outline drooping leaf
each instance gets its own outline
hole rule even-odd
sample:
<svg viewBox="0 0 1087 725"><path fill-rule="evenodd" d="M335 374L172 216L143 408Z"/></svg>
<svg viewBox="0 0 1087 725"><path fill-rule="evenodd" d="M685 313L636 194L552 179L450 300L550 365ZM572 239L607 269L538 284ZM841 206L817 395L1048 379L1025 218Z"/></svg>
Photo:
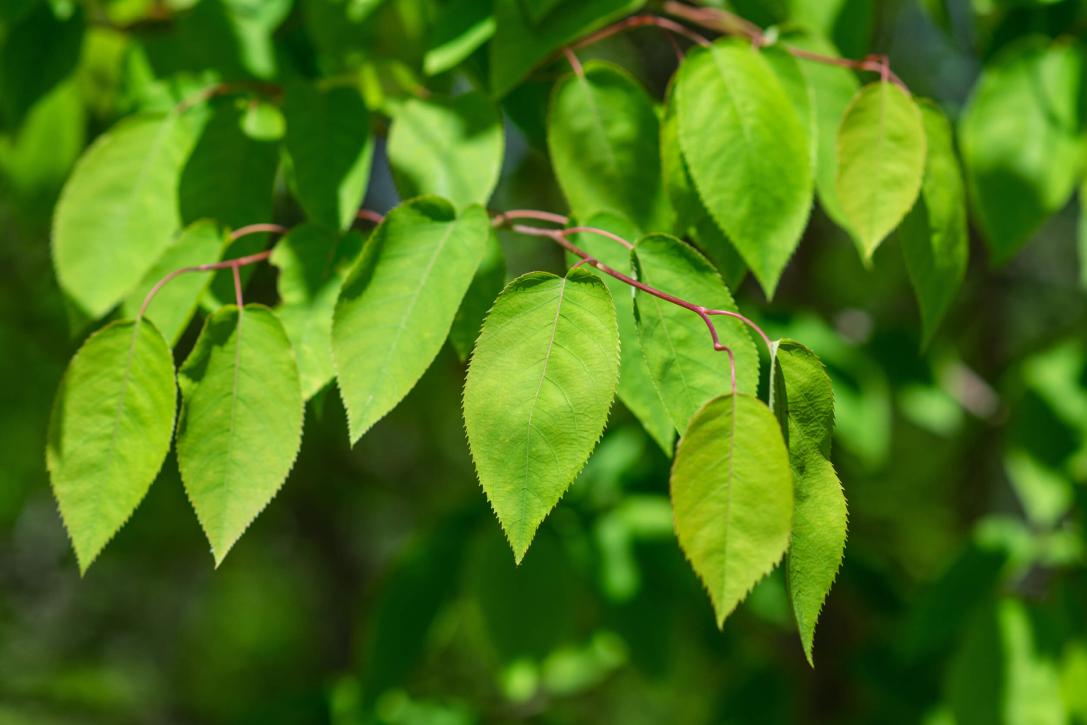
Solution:
<svg viewBox="0 0 1087 725"><path fill-rule="evenodd" d="M98 138L78 162L59 199L53 223L53 258L59 283L67 295L90 317L100 318L129 293L169 246L180 224L177 193L181 169L190 149L191 135L180 116L173 115L139 116L125 120Z"/></svg>
<svg viewBox="0 0 1087 725"><path fill-rule="evenodd" d="M481 330L485 317L506 283L507 270L506 259L496 233L492 228L489 234L484 256L462 301L453 322L449 337L451 343L462 361L467 361Z"/></svg>
<svg viewBox="0 0 1087 725"><path fill-rule="evenodd" d="M509 283L488 315L469 368L464 390L464 416L468 440L480 482L520 563L538 527L584 465L602 433L619 378L619 338L614 305L605 285L591 273L575 268L565 277L535 271Z"/></svg>
<svg viewBox="0 0 1087 725"><path fill-rule="evenodd" d="M749 395L729 395L712 399L696 413L678 446L670 480L676 532L682 549L711 596L719 627L755 584L775 566L787 549L793 510L793 483L786 449L776 420L765 404Z"/></svg>
<svg viewBox="0 0 1087 725"><path fill-rule="evenodd" d="M900 236L907 269L918 298L921 310L924 344L928 343L944 315L965 275L969 250L965 187L954 147L952 126L936 105L924 101L920 106L927 140L927 148L924 177L921 194L900 227Z"/></svg>
<svg viewBox="0 0 1087 725"><path fill-rule="evenodd" d="M504 139L501 119L495 107L483 93L474 91L447 98L408 99L395 113L388 137L387 152L397 187L404 199L424 194L434 194L450 200L458 209L473 204L486 205L497 183L503 160Z"/></svg>
<svg viewBox="0 0 1087 725"><path fill-rule="evenodd" d="M920 191L926 152L925 134L920 111L910 96L895 83L885 81L867 85L860 90L846 110L839 129L837 185L838 200L856 238L863 257L868 260L882 241L901 221L913 205Z"/></svg>
<svg viewBox="0 0 1087 725"><path fill-rule="evenodd" d="M455 67L494 35L495 27L493 3L488 0L452 0L440 5L431 27L430 45L424 57L424 70L429 75L437 75Z"/></svg>
<svg viewBox="0 0 1087 725"><path fill-rule="evenodd" d="M177 432L178 465L185 488L218 565L254 519L272 499L290 472L301 442L303 406L297 367L286 332L274 313L264 306L251 304L241 309L229 305L209 316L194 348L178 372L182 403Z"/></svg>
<svg viewBox="0 0 1087 725"><path fill-rule="evenodd" d="M584 69L584 74L570 74L560 81L553 94L548 123L548 144L556 177L575 217L587 219L601 212L619 213L633 221L642 232L671 230L673 224L663 186L658 146L660 133L658 118L649 97L636 81L620 68L601 62L589 62Z"/></svg>
<svg viewBox="0 0 1087 725"><path fill-rule="evenodd" d="M646 0L565 0L537 24L534 24L522 0L494 0L496 30L490 46L491 92L496 97L502 97L515 87L535 66L564 45L597 29L639 8Z"/></svg>
<svg viewBox="0 0 1087 725"><path fill-rule="evenodd" d="M799 61L780 45L775 44L763 49L761 54L771 68L794 109L803 129L810 153L813 169L817 158L816 110L814 104L814 93Z"/></svg>
<svg viewBox="0 0 1087 725"><path fill-rule="evenodd" d="M182 173L178 192L182 222L188 224L200 219L212 219L231 228L266 221L271 217L274 184L279 158L278 143L250 135L242 126L247 116L242 110L232 106L221 106L213 112L194 147ZM236 181L224 184L225 177Z"/></svg>
<svg viewBox="0 0 1087 725"><path fill-rule="evenodd" d="M747 263L765 291L771 297L784 268L797 245L808 220L813 192L811 157L807 133L790 100L765 59L747 43L723 39L708 49L691 52L678 71L676 91L680 143L692 178L708 211Z"/></svg>
<svg viewBox="0 0 1087 725"><path fill-rule="evenodd" d="M153 482L169 449L176 407L176 389L172 356L168 345L151 322L114 322L91 336L72 359L57 391L49 427L46 460L55 496L82 572L86 570L104 546L129 518Z"/></svg>
<svg viewBox="0 0 1087 725"><path fill-rule="evenodd" d="M1026 243L1048 216L1063 207L1073 191L1082 167L1082 123L1080 93L1083 75L1082 51L1074 44L1059 43L1047 45L1033 39L1011 47L987 65L959 122L960 142L973 209L996 264L1006 261Z"/></svg>
<svg viewBox="0 0 1087 725"><path fill-rule="evenodd" d="M303 398L307 400L332 380L334 373L331 342L333 313L342 282L361 251L364 241L362 235L352 229L344 234L313 223L305 223L293 229L277 243L270 261L279 269L278 288L282 305L276 312L289 338L296 357Z"/></svg>
<svg viewBox="0 0 1087 725"><path fill-rule="evenodd" d="M694 312L638 290L635 296L635 310L642 350L651 376L669 412L676 429L682 436L692 417L706 402L731 390L729 362L726 353L715 351L709 330L703 320ZM651 235L638 241L632 253L637 279L657 289L709 309L737 311L731 294L709 262L690 246L668 235ZM724 316L714 316L714 321L721 343L731 348L735 356L737 388L740 392L753 394L757 387L759 360L756 348L746 327L740 321Z"/></svg>
<svg viewBox="0 0 1087 725"><path fill-rule="evenodd" d="M211 220L201 220L190 225L183 230L124 301L121 314L132 319L138 314L149 291L168 274L184 267L217 262L228 243L228 237L223 229ZM158 290L145 312L145 318L153 322L170 344L175 344L189 323L203 293L207 290L212 278L211 273L196 272L177 276Z"/></svg>
<svg viewBox="0 0 1087 725"><path fill-rule="evenodd" d="M638 326L634 318L633 288L609 275L599 273L609 290L615 304L621 347L620 375L617 392L622 403L632 412L652 438L670 458L672 452L675 432L669 412L656 387L641 349ZM592 233L580 233L574 239L576 246L611 268L631 275L630 251L614 240ZM608 213L598 215L587 220L588 226L606 230L628 240L636 239L636 232L631 222L617 215Z"/></svg>
<svg viewBox="0 0 1087 725"><path fill-rule="evenodd" d="M448 202L434 197L420 197L391 210L364 246L362 255L343 286L335 308L332 332L333 359L340 390L348 415L351 442L356 442L371 426L391 410L410 391L438 353L451 328L455 314L484 255L491 226L484 209L471 206L458 216Z"/></svg>
<svg viewBox="0 0 1087 725"><path fill-rule="evenodd" d="M807 348L791 339L775 343L771 369L771 406L778 420L787 444L794 485L794 510L786 573L794 613L806 657L811 664L815 626L825 600L842 562L847 530L847 507L841 485L830 459L831 439L834 426L834 398L830 379L821 361Z"/></svg>
<svg viewBox="0 0 1087 725"><path fill-rule="evenodd" d="M288 88L284 102L284 113L286 120L286 146L292 165L297 197L309 219L336 229L346 229L354 218L365 194L368 183L373 150L368 109L357 89L347 86L336 86L323 91L309 84L299 84Z"/></svg>

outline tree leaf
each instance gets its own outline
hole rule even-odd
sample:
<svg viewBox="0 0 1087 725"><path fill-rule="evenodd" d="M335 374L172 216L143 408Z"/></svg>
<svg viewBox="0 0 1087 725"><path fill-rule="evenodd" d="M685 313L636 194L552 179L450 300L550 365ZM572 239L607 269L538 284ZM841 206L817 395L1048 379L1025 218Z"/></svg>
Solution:
<svg viewBox="0 0 1087 725"><path fill-rule="evenodd" d="M621 348L620 374L617 392L621 401L636 417L650 436L661 448L667 456L671 458L675 434L670 414L655 385L641 349L638 326L634 318L633 288L615 278L585 267L601 276L615 303ZM578 233L573 241L578 247L613 269L629 274L631 270L630 252L613 240L591 233ZM587 220L587 225L609 231L627 240L636 238L636 231L630 221L611 213L597 215Z"/></svg>
<svg viewBox="0 0 1087 725"><path fill-rule="evenodd" d="M779 562L788 545L793 505L792 477L787 453L777 422L768 408L756 398L741 393L712 399L695 414L685 435L680 440L672 470L670 485L677 537L683 551L710 594L719 627L752 587Z"/></svg>
<svg viewBox="0 0 1087 725"><path fill-rule="evenodd" d="M313 223L305 223L294 228L276 244L270 262L279 269L278 288L282 305L276 312L289 338L297 360L303 399L308 400L332 380L334 373L331 342L333 313L342 283L361 252L365 238L353 229L344 234Z"/></svg>
<svg viewBox="0 0 1087 725"><path fill-rule="evenodd" d="M433 194L449 199L458 209L473 204L486 205L497 183L503 160L504 134L498 111L484 94L475 91L448 98L407 99L395 113L388 137L387 153L397 187L404 199L424 194Z"/></svg>
<svg viewBox="0 0 1087 725"><path fill-rule="evenodd" d="M619 67L600 62L590 62L585 66L583 75L571 74L560 80L553 93L548 122L548 144L556 177L569 203L574 216L585 220L600 212L620 213L633 221L642 232L671 230L673 224L663 186L658 145L660 133L658 118L648 95L634 79Z"/></svg>
<svg viewBox="0 0 1087 725"><path fill-rule="evenodd" d="M847 506L839 479L830 460L830 450L834 424L834 398L830 379L823 364L810 350L799 343L786 339L775 343L771 369L771 407L776 415L787 444L795 490L792 531L786 570L789 591L803 647L809 663L813 663L812 652L815 626L824 602L842 562L847 530Z"/></svg>
<svg viewBox="0 0 1087 725"><path fill-rule="evenodd" d="M46 460L55 497L74 549L81 572L85 572L101 550L131 515L154 481L169 449L176 408L176 389L172 354L165 340L150 322L121 321L112 323L90 336L70 362L58 389L49 426Z"/></svg>
<svg viewBox="0 0 1087 725"><path fill-rule="evenodd" d="M274 313L264 306L250 304L241 309L229 305L210 315L192 351L178 372L183 401L177 430L177 457L182 480L218 566L255 517L266 507L286 479L302 442L303 406L297 367L286 332Z"/></svg>
<svg viewBox="0 0 1087 725"><path fill-rule="evenodd" d="M762 49L761 54L774 73L781 86L792 105L801 124L808 146L813 169L817 156L816 133L816 121L813 92L798 60L779 45L772 45Z"/></svg>
<svg viewBox="0 0 1087 725"><path fill-rule="evenodd" d="M171 243L180 223L177 199L180 172L191 146L191 134L178 115L132 116L98 138L78 162L59 199L53 223L53 258L59 283L67 295L90 317L101 318L138 283Z"/></svg>
<svg viewBox="0 0 1087 725"><path fill-rule="evenodd" d="M921 194L899 229L907 269L921 308L924 344L927 345L955 295L965 275L969 250L965 188L954 146L952 127L938 107L930 102L922 102L920 106L927 140L927 148L924 177Z"/></svg>
<svg viewBox="0 0 1087 725"><path fill-rule="evenodd" d="M186 227L166 250L123 303L122 314L132 319L138 314L147 295L154 285L170 273L185 267L217 262L230 241L226 232L212 220L200 220ZM145 318L152 321L171 345L175 344L188 325L202 296L213 279L211 273L189 273L173 279L158 291L145 312Z"/></svg>
<svg viewBox="0 0 1087 725"><path fill-rule="evenodd" d="M13 18L14 23L5 27L4 37L0 39L0 128L18 129L34 105L73 73L78 65L85 31L87 24L81 7L75 6L65 13L49 3L39 2L30 11Z"/></svg>
<svg viewBox="0 0 1087 725"><path fill-rule="evenodd" d="M506 283L507 268L505 256L494 228L489 233L484 256L462 301L453 322L450 332L449 339L461 360L466 361L469 357L481 330L485 317Z"/></svg>
<svg viewBox="0 0 1087 725"><path fill-rule="evenodd" d="M423 197L407 202L390 212L368 240L359 261L343 285L335 310L332 334L332 351L340 390L347 412L352 444L389 411L409 392L442 348L458 308L485 253L491 224L483 208L471 206L458 217L448 202L434 197Z"/></svg>
<svg viewBox="0 0 1087 725"><path fill-rule="evenodd" d="M540 523L553 508L584 465L603 431L619 377L619 338L614 305L605 285L590 272L575 268L565 278L537 271L518 278L506 286L487 318L468 371L464 392L464 417L469 444L480 481L510 543L517 563L522 560Z"/></svg>
<svg viewBox="0 0 1087 725"><path fill-rule="evenodd" d="M1027 242L1049 215L1063 207L1074 190L1082 166L1080 92L1083 74L1082 50L1076 44L1064 43L1044 44L1032 39L1011 47L987 65L973 91L959 123L960 142L972 204L979 225L989 245L995 264L1007 261Z"/></svg>
<svg viewBox="0 0 1087 725"><path fill-rule="evenodd" d="M863 258L868 261L885 237L898 225L917 199L924 170L926 142L920 111L909 95L894 83L885 81L867 85L860 90L846 110L839 130L837 191L840 204L859 245Z"/></svg>
<svg viewBox="0 0 1087 725"><path fill-rule="evenodd" d="M179 190L179 203L183 223L188 224L200 219L212 219L224 225L237 228L247 224L265 221L271 217L274 185L279 159L278 143L250 135L242 128L246 113L234 106L220 106L212 114L195 145L182 173ZM224 178L236 179L240 183L224 183Z"/></svg>
<svg viewBox="0 0 1087 725"><path fill-rule="evenodd" d="M494 97L499 98L506 95L543 59L563 46L639 8L646 0L565 0L537 24L533 23L521 0L494 0L496 31L490 45L491 90Z"/></svg>
<svg viewBox="0 0 1087 725"><path fill-rule="evenodd" d="M809 216L813 192L812 171L808 135L793 106L767 61L747 43L722 39L708 49L690 52L678 72L676 92L678 107L680 143L692 177L708 211L744 259L767 294L771 297L783 270L799 242Z"/></svg>
<svg viewBox="0 0 1087 725"><path fill-rule="evenodd" d="M635 312L642 349L652 378L669 411L676 429L682 436L692 417L708 400L731 391L728 357L723 353L715 351L708 328L696 313L638 290L635 296ZM737 311L731 294L709 262L691 247L672 237L657 234L638 240L632 253L637 278L652 287L711 309ZM758 353L747 329L740 321L717 315L714 319L721 343L732 349L736 359L738 391L753 394L757 387L759 362Z"/></svg>
<svg viewBox="0 0 1087 725"><path fill-rule="evenodd" d="M439 6L431 27L430 45L424 57L424 69L427 75L437 75L453 68L462 62L480 46L491 38L495 31L495 22L493 4L490 0L451 0Z"/></svg>
<svg viewBox="0 0 1087 725"><path fill-rule="evenodd" d="M369 177L373 148L369 125L369 113L359 91L350 86L336 86L323 91L309 84L300 84L289 87L285 96L283 109L286 120L286 147L292 163L297 198L310 220L341 230L350 225L365 194Z"/></svg>

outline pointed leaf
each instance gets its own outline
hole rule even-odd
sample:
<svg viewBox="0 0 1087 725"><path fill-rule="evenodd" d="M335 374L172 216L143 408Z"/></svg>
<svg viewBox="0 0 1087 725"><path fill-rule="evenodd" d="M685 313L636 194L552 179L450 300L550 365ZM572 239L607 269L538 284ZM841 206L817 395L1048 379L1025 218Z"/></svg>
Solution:
<svg viewBox="0 0 1087 725"><path fill-rule="evenodd" d="M323 91L307 84L299 84L289 88L285 96L283 109L286 121L286 147L292 163L296 194L309 219L337 229L347 229L362 202L368 183L373 150L368 109L357 89L349 86L336 86Z"/></svg>
<svg viewBox="0 0 1087 725"><path fill-rule="evenodd" d="M355 442L374 424L397 405L421 377L440 350L450 330L458 308L485 253L491 225L482 207L470 207L458 217L448 202L434 197L423 197L408 202L390 212L365 244L361 258L344 284L335 309L332 334L333 358L341 394L347 411L351 442Z"/></svg>
<svg viewBox="0 0 1087 725"><path fill-rule="evenodd" d="M815 626L824 602L842 562L847 530L847 507L841 485L829 458L834 422L834 398L830 379L823 364L807 347L790 340L782 340L775 344L771 370L772 381L771 404L787 442L794 483L794 505L792 531L786 568L788 587L803 647L809 663L813 662L812 651Z"/></svg>
<svg viewBox="0 0 1087 725"><path fill-rule="evenodd" d="M621 360L618 396L623 403L634 415L667 456L671 457L675 432L669 412L654 383L641 348L638 327L634 317L633 288L614 278L586 267L602 278L609 290L615 303L621 346ZM630 252L619 243L597 234L581 233L574 238L575 244L609 267L627 274L631 273ZM636 233L630 221L613 214L601 214L588 220L587 225L609 231L627 240L635 239Z"/></svg>
<svg viewBox="0 0 1087 725"><path fill-rule="evenodd" d="M708 49L691 52L678 71L676 94L680 143L695 184L709 212L745 260L768 295L772 295L783 270L799 242L809 216L813 192L809 135L769 64L749 43L722 39Z"/></svg>
<svg viewBox="0 0 1087 725"><path fill-rule="evenodd" d="M678 446L670 482L676 532L682 549L711 596L719 627L755 584L777 564L788 546L793 503L792 477L782 434L772 413L762 402L746 394L716 397L698 411Z"/></svg>
<svg viewBox="0 0 1087 725"><path fill-rule="evenodd" d="M582 75L570 74L560 81L553 94L548 121L548 143L556 177L575 217L585 219L602 212L620 213L634 222L642 232L671 230L672 222L663 186L658 145L660 132L657 114L648 95L634 79L619 67L600 62L589 62Z"/></svg>
<svg viewBox="0 0 1087 725"><path fill-rule="evenodd" d="M331 345L333 312L342 283L361 251L365 239L355 230L341 233L313 223L305 223L293 229L277 243L270 261L280 270L278 289L282 305L276 312L289 338L297 360L303 398L308 400L332 380L334 374Z"/></svg>
<svg viewBox="0 0 1087 725"><path fill-rule="evenodd" d="M506 534L518 564L524 556L539 525L565 492L585 463L603 431L619 377L619 339L614 305L605 285L591 273L576 268L563 278L542 271L525 275L508 284L488 316L470 364L464 391L464 417L469 444L482 486Z"/></svg>
<svg viewBox="0 0 1087 725"><path fill-rule="evenodd" d="M692 417L706 402L731 390L729 363L725 352L715 352L708 327L696 313L638 290L635 299L635 311L642 351L655 384L670 413L675 428L682 435ZM690 246L666 235L651 235L639 241L632 253L637 279L657 289L711 309L737 311L731 294L709 262ZM714 319L721 343L732 349L736 359L738 391L753 394L757 388L759 360L758 353L746 327L739 320L717 315Z"/></svg>
<svg viewBox="0 0 1087 725"><path fill-rule="evenodd" d="M122 315L133 319L138 314L149 291L168 274L184 267L217 262L228 243L228 234L212 220L201 220L190 225L181 232L174 243L168 248L126 299L122 308ZM175 344L188 325L201 297L211 283L212 275L207 273L193 273L180 275L159 289L145 312L145 319L152 321L171 345Z"/></svg>
<svg viewBox="0 0 1087 725"><path fill-rule="evenodd" d="M485 317L506 283L507 269L505 254L493 228L489 233L484 256L462 301L453 322L449 337L451 343L462 361L467 361L481 330Z"/></svg>
<svg viewBox="0 0 1087 725"><path fill-rule="evenodd" d="M90 147L77 164L58 201L53 224L53 257L58 280L65 293L90 317L100 318L125 297L169 246L180 224L177 197L180 173L191 144L191 134L178 115L140 116L125 120L104 134Z"/></svg>
<svg viewBox="0 0 1087 725"><path fill-rule="evenodd" d="M53 490L82 572L86 570L104 546L129 518L153 482L169 449L176 407L176 390L173 361L169 346L150 322L114 322L91 336L72 359L58 389L51 416L46 455Z"/></svg>
<svg viewBox="0 0 1087 725"><path fill-rule="evenodd" d="M1080 98L1084 67L1080 46L1069 43L1045 44L1034 38L1009 48L985 67L959 122L960 143L974 212L996 263L1005 262L1023 246L1049 216L1063 207L1073 192L1082 168L1082 123Z"/></svg>
<svg viewBox="0 0 1087 725"><path fill-rule="evenodd" d="M925 134L919 109L907 93L894 83L887 81L867 85L861 89L846 110L838 135L838 165L837 188L838 198L865 259L869 259L882 241L901 221L917 199L923 177L926 150Z"/></svg>
<svg viewBox="0 0 1087 725"><path fill-rule="evenodd" d="M409 198L423 194L433 194L449 199L458 209L473 204L486 205L497 183L503 160L504 140L501 118L490 100L480 92L474 91L449 98L408 99L395 113L388 137L387 153L394 177L402 198Z"/></svg>
<svg viewBox="0 0 1087 725"><path fill-rule="evenodd" d="M965 187L954 148L952 127L940 110L931 102L922 102L921 107L927 142L927 154L921 195L900 227L900 236L907 269L920 304L923 328L923 341L927 345L955 295L965 275L969 250Z"/></svg>
<svg viewBox="0 0 1087 725"><path fill-rule="evenodd" d="M281 487L295 460L301 441L303 406L297 368L287 335L273 312L264 306L250 304L241 309L230 305L210 315L191 353L179 370L182 404L177 433L177 462L185 488L210 545L217 565Z"/></svg>

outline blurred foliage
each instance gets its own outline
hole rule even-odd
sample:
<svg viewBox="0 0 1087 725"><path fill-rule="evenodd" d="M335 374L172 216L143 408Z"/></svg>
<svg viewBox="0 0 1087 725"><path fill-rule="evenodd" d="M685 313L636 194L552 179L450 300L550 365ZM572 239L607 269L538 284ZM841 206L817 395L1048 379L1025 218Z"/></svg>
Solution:
<svg viewBox="0 0 1087 725"><path fill-rule="evenodd" d="M95 136L134 109L165 109L209 84L336 76L361 84L369 107L379 113L425 83L432 89L477 85L489 70L482 44L494 30L472 13L482 3L428 0L5 0L0 6L0 537L0 723L199 722L471 723L475 722L768 723L776 722L1087 723L1087 274L1076 250L1076 204L1055 214L1010 265L989 269L979 241L963 288L939 334L922 354L916 309L893 239L864 270L848 237L818 216L770 305L750 279L736 292L741 305L755 303L772 334L802 340L827 362L839 404L834 459L850 501L850 532L843 566L816 633L814 671L797 648L781 571L765 580L719 633L706 598L676 545L667 498L668 460L625 410L618 406L596 456L545 525L522 565L516 569L478 486L464 443L459 400L463 365L449 345L406 401L350 450L339 398L328 390L311 402L301 456L284 490L217 571L212 568L171 458L136 515L85 579L80 579L50 494L41 455L52 391L85 329L64 303L51 271L48 231L52 205L75 159ZM1071 0L736 0L727 6L761 24L796 22L828 36L848 56L888 51L894 68L916 93L935 97L955 117L984 63L1026 36L1080 37L1087 26L1087 3ZM543 152L546 99L562 67L545 66L505 99L507 158L495 205L563 208ZM264 151L255 110L224 105L206 119L236 152L248 143L261 184L275 184L277 221L301 220ZM619 61L659 97L674 66L670 48L651 32L608 39L583 54ZM563 264L555 250L503 238L510 274ZM397 199L380 139L367 205L385 210ZM446 21L474 28L476 42L450 48ZM246 177L222 191L232 211L247 208ZM255 299L273 288L274 270L259 269L249 285Z"/></svg>

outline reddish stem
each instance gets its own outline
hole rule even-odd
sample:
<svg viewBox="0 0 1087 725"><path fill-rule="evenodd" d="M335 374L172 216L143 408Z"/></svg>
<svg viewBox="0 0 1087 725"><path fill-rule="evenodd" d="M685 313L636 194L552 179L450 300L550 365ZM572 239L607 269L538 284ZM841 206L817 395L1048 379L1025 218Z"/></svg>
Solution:
<svg viewBox="0 0 1087 725"><path fill-rule="evenodd" d="M584 69L577 56L570 47L564 47L562 50L573 72L580 78L584 78Z"/></svg>
<svg viewBox="0 0 1087 725"><path fill-rule="evenodd" d="M651 26L660 28L670 35L678 35L702 46L707 46L711 44L708 39L694 31L668 18L652 15L634 15L626 18L603 28L580 39L564 50L581 48L595 43L612 36L635 28Z"/></svg>
<svg viewBox="0 0 1087 725"><path fill-rule="evenodd" d="M356 215L357 219L370 222L371 223L377 225L381 224L384 219L383 215L374 211L366 209L359 209Z"/></svg>
<svg viewBox="0 0 1087 725"><path fill-rule="evenodd" d="M240 82L221 83L213 85L196 92L178 103L175 109L178 113L182 113L201 103L205 102L215 97L234 93L253 92L275 98L283 94L283 88L277 84L254 81L238 81Z"/></svg>

